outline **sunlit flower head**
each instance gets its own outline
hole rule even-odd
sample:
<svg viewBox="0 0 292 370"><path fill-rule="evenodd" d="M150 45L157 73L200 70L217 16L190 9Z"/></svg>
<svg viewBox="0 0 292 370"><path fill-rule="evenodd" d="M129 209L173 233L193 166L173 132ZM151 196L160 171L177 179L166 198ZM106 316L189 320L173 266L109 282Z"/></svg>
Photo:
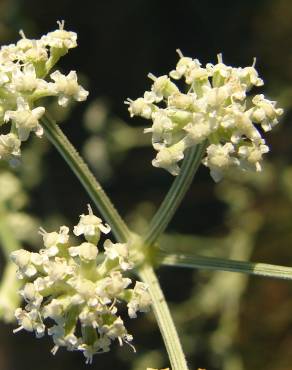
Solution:
<svg viewBox="0 0 292 370"><path fill-rule="evenodd" d="M80 220L74 229L75 235L83 235L87 241L75 246L71 244L68 226L61 226L58 232L48 232L41 228L40 233L43 239L44 248L37 253L27 251L22 249L13 252L10 257L17 267L17 277L24 283L20 293L25 303L24 307L17 308L15 314L19 327L14 332L24 330L35 333L38 338L44 336L46 332L51 336L54 343L52 354L56 353L59 347L64 347L71 351L75 350L82 351L87 363L91 363L95 354L109 351L112 342L117 340L120 345L126 343L134 349L131 343L133 339L132 335L128 333L121 315L122 301L127 305L129 318L135 318L138 311L145 312L149 310L151 302L147 287L144 283L136 281L135 286L131 288L132 279L124 276L125 272L132 268L134 264L131 260L128 245L119 243L114 243L107 239L104 244L104 255L100 258L100 248L96 247L101 233L108 233L110 229L109 225L104 225L100 219L94 215L89 205L89 215L80 215Z"/></svg>
<svg viewBox="0 0 292 370"><path fill-rule="evenodd" d="M220 54L216 64L208 63L204 68L199 61L185 56L178 49L179 60L175 69L167 75L159 77L149 74L150 78L153 82L150 91L146 91L143 96L135 100L128 99L130 117L139 116L152 120L152 127L145 129L145 133L152 133L152 146L157 152L156 158L152 162L153 166L164 168L173 175L178 175L180 171L179 163L183 158L187 149L201 143L206 142L207 149L203 164L209 168L211 175L215 181L219 181L223 176L225 171L232 167L237 167L243 170L252 170L261 171L262 156L269 151L261 132L271 130L278 122L284 110L276 107L276 102L268 100L261 94L249 99L249 91L254 87L263 86L263 80L259 77L254 65L243 68L237 68L225 65ZM182 79L186 86L185 91L181 91L173 81Z"/></svg>

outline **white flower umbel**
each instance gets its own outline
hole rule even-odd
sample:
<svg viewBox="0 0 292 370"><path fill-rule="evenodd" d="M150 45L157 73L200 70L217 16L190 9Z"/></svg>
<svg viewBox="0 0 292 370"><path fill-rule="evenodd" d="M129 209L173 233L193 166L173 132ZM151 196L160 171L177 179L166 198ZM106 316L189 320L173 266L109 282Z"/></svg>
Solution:
<svg viewBox="0 0 292 370"><path fill-rule="evenodd" d="M40 233L43 238L44 248L37 253L33 253L25 250L18 250L11 253L11 258L18 268L17 275L24 283L20 293L25 302L25 306L17 309L15 313L19 326L15 331L26 330L35 333L36 337L42 337L47 331L55 343L51 353L56 354L59 347L65 347L70 351L77 350L82 351L86 359L86 363L91 363L94 354L110 351L111 342L117 340L120 345L126 343L133 347L130 343L133 338L128 332L121 317L120 309L123 301L127 305L129 317L134 319L137 315L137 311L145 312L149 310L151 302L147 287L144 283L136 281L134 288L128 288L132 283L131 278L123 276L125 272L133 267L127 244L113 243L108 239L104 244L104 256L98 262L99 252L97 245L101 233L107 233L111 230L108 225L104 225L101 219L93 214L92 209L88 205L89 215L80 215L80 220L74 229L75 235L83 235L87 241L76 246L72 245L69 238L69 228L63 225L58 232L50 232L40 229Z"/></svg>
<svg viewBox="0 0 292 370"><path fill-rule="evenodd" d="M62 74L58 70L52 73L50 72L60 58L68 52L68 50L77 46L77 35L73 32L64 30L64 21L58 22L59 28L58 30L51 32L37 40L27 38L22 30L20 32L21 38L17 43L1 47L0 52L0 126L6 124L11 123L10 134L5 128L5 135L0 135L0 158L13 159L21 154L20 150L21 142L27 140L31 132L35 132L38 137L42 136L43 130L39 122L45 112L45 108L39 104L39 100L44 97L51 96L57 96L59 105L66 106L71 100L83 101L87 98L88 92L78 84L76 71L69 72L67 76ZM46 77L50 75L54 82L46 81Z"/></svg>
<svg viewBox="0 0 292 370"><path fill-rule="evenodd" d="M149 73L149 77L153 82L150 91L145 91L144 96L134 100L128 99L130 117L137 116L152 120L152 127L146 128L143 132L152 134L152 146L158 153L152 162L153 166L164 168L173 175L178 175L180 171L178 163L183 159L185 150L207 140L208 144L206 156L203 160L203 164L210 168L211 175L215 181L219 181L223 176L225 171L231 167L238 167L243 170L261 170L262 155L270 150L261 135L261 130L269 132L277 123L284 110L276 107L276 102L268 100L262 95L256 95L252 100L248 99L248 93L253 86L263 86L263 80L259 78L254 65L243 68L234 68L223 63L221 54L218 55L218 63L214 65L210 63L203 68L199 60L186 57L178 50L180 58L175 69L167 75L156 77ZM176 80L184 79L186 86L186 93L181 92L171 79Z"/></svg>

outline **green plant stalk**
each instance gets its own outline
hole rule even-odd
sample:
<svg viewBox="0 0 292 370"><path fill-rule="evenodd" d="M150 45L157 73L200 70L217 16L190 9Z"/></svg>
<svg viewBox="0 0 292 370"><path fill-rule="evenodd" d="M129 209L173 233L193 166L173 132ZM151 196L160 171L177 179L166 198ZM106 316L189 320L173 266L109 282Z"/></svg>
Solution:
<svg viewBox="0 0 292 370"><path fill-rule="evenodd" d="M110 224L113 233L118 241L125 242L129 239L131 235L130 231L106 194L89 169L84 161L53 119L52 119L46 114L41 120L43 126L45 131L46 135L62 156L80 181L93 201L95 205L99 210L105 220Z"/></svg>
<svg viewBox="0 0 292 370"><path fill-rule="evenodd" d="M143 243L146 245L152 245L164 231L168 225L182 201L193 180L196 172L200 164L206 148L206 141L190 149L187 152L181 168L180 173L173 182L165 198L150 223L148 230L143 239Z"/></svg>
<svg viewBox="0 0 292 370"><path fill-rule="evenodd" d="M160 264L168 266L179 267L184 267L197 269L201 269L236 272L265 277L275 278L279 279L292 280L292 268L284 266L260 263L225 259L186 254L170 254L166 252L159 252L157 257Z"/></svg>
<svg viewBox="0 0 292 370"><path fill-rule="evenodd" d="M138 273L143 282L147 284L149 288L149 292L152 300L153 311L159 326L168 354L172 370L188 370L188 368L181 344L176 329L163 293L160 286L159 282L155 273L152 266L148 264L144 264L139 268Z"/></svg>

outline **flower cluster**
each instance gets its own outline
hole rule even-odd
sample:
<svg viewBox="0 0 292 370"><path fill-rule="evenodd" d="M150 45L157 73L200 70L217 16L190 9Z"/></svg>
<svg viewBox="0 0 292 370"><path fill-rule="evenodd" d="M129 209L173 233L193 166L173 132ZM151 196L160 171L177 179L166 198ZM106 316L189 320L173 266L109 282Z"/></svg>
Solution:
<svg viewBox="0 0 292 370"><path fill-rule="evenodd" d="M48 330L48 334L52 336L55 345L51 351L55 354L59 347L64 346L70 351L81 350L86 358L86 363L91 363L94 354L109 351L111 342L117 339L121 345L132 341L132 336L128 333L123 321L118 312L122 301L127 302L128 314L130 318L135 318L138 311L145 312L149 310L151 301L146 285L138 281L132 289L128 286L133 283L131 279L123 276L124 272L133 267L127 245L120 243L113 243L107 239L104 244L104 255L99 259L97 246L101 233L110 233L110 227L103 224L101 219L94 215L89 206L89 215L80 215L80 221L74 228L74 234L78 236L83 235L86 241L77 246L71 246L69 239L69 228L63 225L58 232L47 232L43 229L40 230L45 247L37 253L30 252L25 250L18 250L12 253L11 258L18 268L17 276L25 282L20 292L26 303L24 309L18 307L15 313L20 327L14 332L24 329L31 332L35 332L37 338L45 335L47 318L55 323Z"/></svg>
<svg viewBox="0 0 292 370"><path fill-rule="evenodd" d="M6 128L5 133L0 134L0 158L12 159L20 155L20 150L21 142L27 140L32 131L39 137L43 135L43 129L39 122L45 111L44 106L36 106L39 99L49 96L58 96L58 105L65 106L73 99L81 102L87 98L88 92L81 87L77 81L77 76L75 71L71 71L68 75L64 75L60 72L56 71L50 74L50 71L60 58L68 52L68 50L77 46L77 37L76 33L64 30L64 22L58 22L59 26L58 30L51 32L37 40L26 38L22 30L20 33L21 38L17 43L1 47L0 52L0 126L10 122L11 124L10 133ZM44 80L49 74L51 82Z"/></svg>
<svg viewBox="0 0 292 370"><path fill-rule="evenodd" d="M282 109L276 107L276 102L268 100L261 94L249 99L246 93L254 86L263 86L263 80L259 78L254 65L243 68L236 68L223 64L222 55L218 55L218 63L214 65L209 63L203 68L198 60L185 57L178 51L180 57L175 70L166 75L157 78L150 73L149 76L153 81L150 91L145 91L144 96L134 100L128 99L130 116L140 116L153 121L152 127L145 129L144 133L152 133L152 143L154 148L158 153L152 163L154 167L160 167L165 169L173 175L178 175L180 169L177 163L184 158L185 149L207 141L207 154L202 163L209 168L211 175L215 181L219 181L224 175L224 171L231 167L238 167L244 170L249 169L261 170L261 162L263 154L269 151L261 133L272 129L278 122L279 116L283 113ZM187 88L184 94L171 79L176 80L184 79Z"/></svg>

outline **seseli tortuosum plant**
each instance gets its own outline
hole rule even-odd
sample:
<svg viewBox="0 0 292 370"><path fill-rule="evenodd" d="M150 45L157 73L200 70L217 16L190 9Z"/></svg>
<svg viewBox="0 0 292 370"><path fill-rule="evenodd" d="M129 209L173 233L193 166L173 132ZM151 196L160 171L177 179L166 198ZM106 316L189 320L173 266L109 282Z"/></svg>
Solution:
<svg viewBox="0 0 292 370"><path fill-rule="evenodd" d="M292 268L204 257L196 255L171 254L159 249L158 238L167 227L190 185L201 162L208 167L214 180L219 181L231 166L244 171L261 171L262 156L269 151L262 134L276 125L283 111L262 95L249 96L249 91L254 87L263 86L254 65L243 68L227 67L218 54L218 64L208 64L203 68L198 60L185 57L178 50L179 60L176 68L167 75L159 77L148 75L153 82L150 91L146 91L142 97L135 100L128 99L130 116L141 116L152 121L152 126L144 130L152 135L152 144L157 153L152 163L156 167L164 168L176 177L164 200L153 218L145 235L137 235L130 230L80 156L59 127L46 111L41 99L50 96L56 97L59 105L65 106L73 100L84 101L89 93L78 84L76 71L72 71L65 75L54 68L59 59L77 45L77 35L73 32L65 31L63 22L58 22L59 28L36 40L28 39L21 30L21 38L17 43L2 47L0 51L0 122L4 127L11 123L10 130L0 136L0 157L14 164L21 155L21 143L27 140L32 131L40 137L45 133L79 179L107 224L94 214L89 205L87 215L82 215L72 234L86 239L76 245L67 226L61 226L59 232L50 232L40 229L44 246L37 253L19 249L12 252L11 258L17 267L17 276L22 285L20 293L24 300L24 307L17 308L15 314L18 324L17 332L22 329L33 332L39 338L47 332L55 342L52 351L55 355L59 347L82 351L87 363L91 363L95 354L109 351L112 342L127 343L133 348L133 336L128 332L120 313L120 306L124 301L130 318L135 318L138 311L147 312L151 304L169 356L171 370L187 370L188 366L168 307L154 270L159 264L231 271L287 279L292 279ZM100 236L111 231L116 239L115 243L107 239L101 248ZM182 92L175 81L184 79L185 88ZM141 281L127 275L130 269Z"/></svg>

